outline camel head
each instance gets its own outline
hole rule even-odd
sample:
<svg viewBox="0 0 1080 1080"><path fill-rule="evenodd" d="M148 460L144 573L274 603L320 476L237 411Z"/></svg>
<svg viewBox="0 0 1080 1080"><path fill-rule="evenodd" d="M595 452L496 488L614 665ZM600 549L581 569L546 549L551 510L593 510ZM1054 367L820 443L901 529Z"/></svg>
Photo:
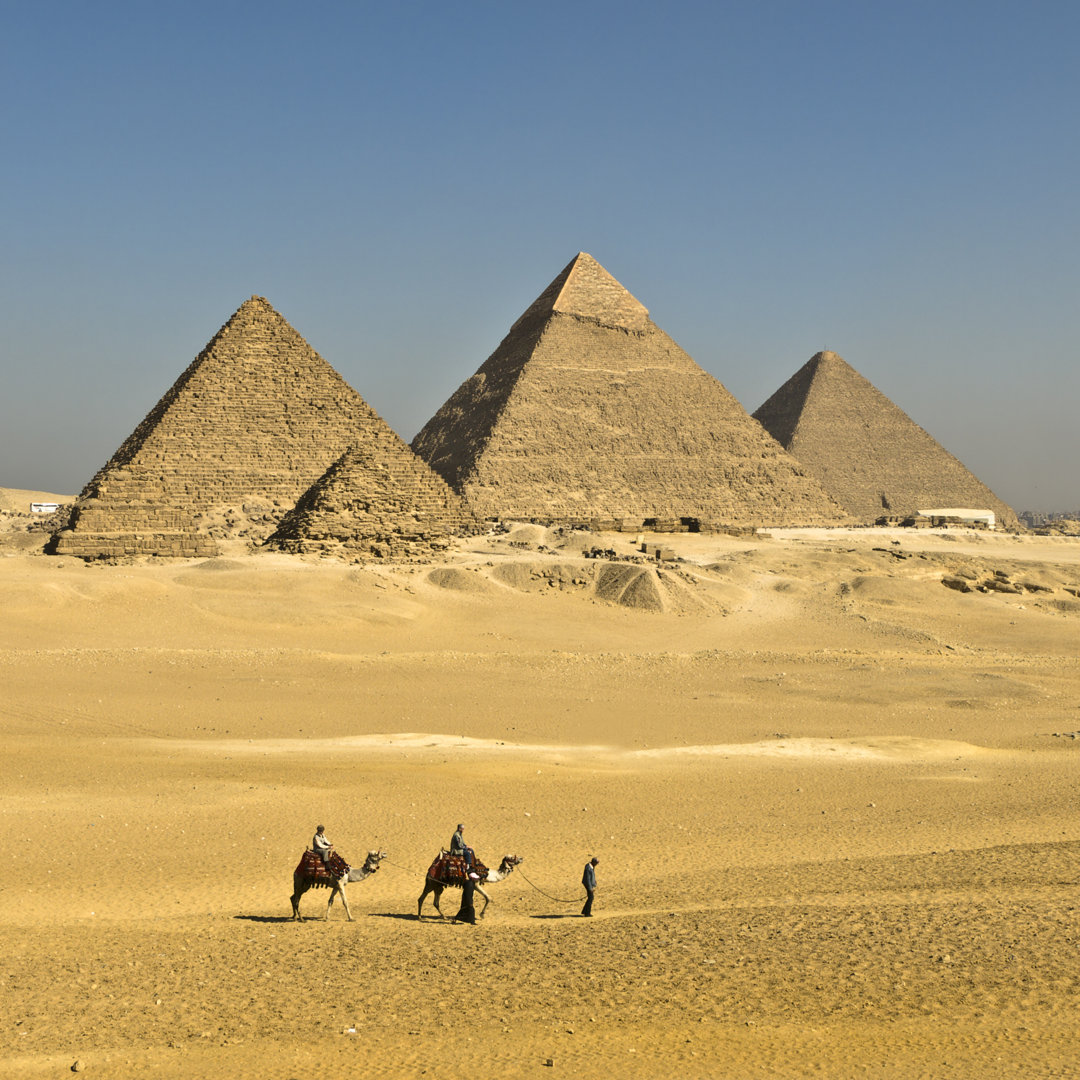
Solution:
<svg viewBox="0 0 1080 1080"><path fill-rule="evenodd" d="M375 872L378 869L380 861L388 855L387 851L372 850L367 853L365 862L362 869L367 873Z"/></svg>
<svg viewBox="0 0 1080 1080"><path fill-rule="evenodd" d="M502 876L509 874L519 864L523 861L523 857L515 855L504 855L497 872Z"/></svg>

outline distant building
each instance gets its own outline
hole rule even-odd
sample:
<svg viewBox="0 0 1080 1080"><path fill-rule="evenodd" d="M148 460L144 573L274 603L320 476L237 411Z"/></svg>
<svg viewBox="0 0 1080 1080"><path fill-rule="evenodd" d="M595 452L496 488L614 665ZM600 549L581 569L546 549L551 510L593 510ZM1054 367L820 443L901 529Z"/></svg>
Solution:
<svg viewBox="0 0 1080 1080"><path fill-rule="evenodd" d="M994 529L996 525L995 514L992 510L960 508L940 508L936 509L919 509L918 514L929 519L934 527L955 523L972 526Z"/></svg>
<svg viewBox="0 0 1080 1080"><path fill-rule="evenodd" d="M1024 510L1019 515L1021 522L1030 529L1043 533L1062 533L1068 535L1075 535L1080 534L1080 510L1043 512Z"/></svg>

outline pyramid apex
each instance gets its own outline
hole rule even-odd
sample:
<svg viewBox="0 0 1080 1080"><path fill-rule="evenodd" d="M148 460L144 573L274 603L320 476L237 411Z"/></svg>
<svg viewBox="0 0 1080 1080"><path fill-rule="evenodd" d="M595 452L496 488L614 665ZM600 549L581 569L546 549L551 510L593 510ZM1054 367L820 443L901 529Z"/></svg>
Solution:
<svg viewBox="0 0 1080 1080"><path fill-rule="evenodd" d="M254 294L239 306L222 328L220 332L245 326L252 322L259 323L268 322L272 324L289 325L286 319L277 310L266 297Z"/></svg>
<svg viewBox="0 0 1080 1080"><path fill-rule="evenodd" d="M630 330L641 331L648 327L648 309L642 304L594 258L586 252L579 252L560 276L564 280L552 305L552 311L594 320L604 325Z"/></svg>

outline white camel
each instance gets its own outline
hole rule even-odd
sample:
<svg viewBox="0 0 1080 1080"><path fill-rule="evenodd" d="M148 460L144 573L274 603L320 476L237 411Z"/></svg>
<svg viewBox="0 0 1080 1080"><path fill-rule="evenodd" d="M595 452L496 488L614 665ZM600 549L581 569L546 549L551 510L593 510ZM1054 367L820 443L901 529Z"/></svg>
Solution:
<svg viewBox="0 0 1080 1080"><path fill-rule="evenodd" d="M388 855L387 851L368 851L364 864L358 868L348 868L343 859L335 854L331 856L329 863L324 866L319 855L309 851L303 856L293 875L294 889L291 899L294 921L304 921L299 911L299 902L304 893L313 888L327 888L331 889L324 920L328 920L331 908L336 897L340 896L348 920L352 921L344 887L347 883L361 881L378 870L380 861Z"/></svg>
<svg viewBox="0 0 1080 1080"><path fill-rule="evenodd" d="M422 918L422 910L424 901L429 894L433 894L433 904L440 918L445 918L438 903L443 891L447 887L461 887L463 883L459 875L448 872L451 865L441 854L433 863L427 874L423 891L418 900L418 920ZM475 891L484 898L484 906L478 914L482 919L490 898L481 886L504 880L523 859L516 855L504 855L498 870L491 870L479 864L473 868L480 872L480 880L475 883Z"/></svg>

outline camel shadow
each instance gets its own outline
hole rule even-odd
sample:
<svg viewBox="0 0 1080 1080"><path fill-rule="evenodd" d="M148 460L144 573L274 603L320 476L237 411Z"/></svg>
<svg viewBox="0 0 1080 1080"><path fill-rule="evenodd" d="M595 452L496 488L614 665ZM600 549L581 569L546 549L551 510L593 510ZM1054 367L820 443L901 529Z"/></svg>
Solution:
<svg viewBox="0 0 1080 1080"><path fill-rule="evenodd" d="M529 917L533 919L546 920L578 919L584 917L579 914L536 914Z"/></svg>
<svg viewBox="0 0 1080 1080"><path fill-rule="evenodd" d="M290 915L277 916L250 915L234 915L233 919L261 923L275 924L295 921Z"/></svg>
<svg viewBox="0 0 1080 1080"><path fill-rule="evenodd" d="M380 918L401 920L413 922L419 921L425 924L436 925L453 925L454 921L452 917L448 916L444 919L440 919L436 916L426 916L422 918L410 913L390 912L370 912L367 916Z"/></svg>

